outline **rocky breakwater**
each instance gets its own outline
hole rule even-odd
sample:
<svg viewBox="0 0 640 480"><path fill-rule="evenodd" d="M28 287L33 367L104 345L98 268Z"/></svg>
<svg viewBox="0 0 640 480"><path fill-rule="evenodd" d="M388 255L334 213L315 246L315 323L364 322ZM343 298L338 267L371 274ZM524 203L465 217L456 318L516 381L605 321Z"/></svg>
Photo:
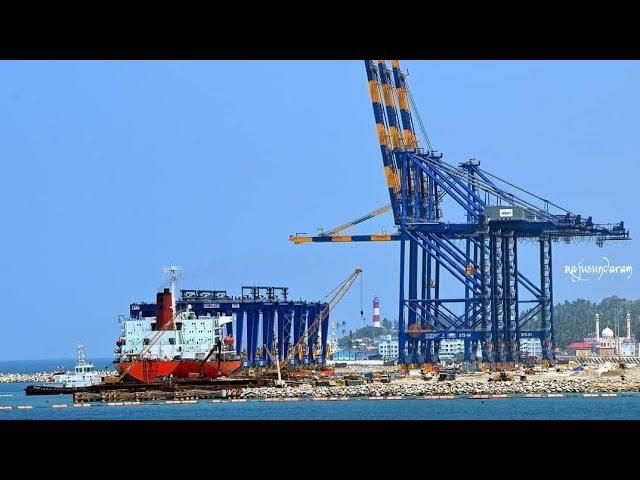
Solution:
<svg viewBox="0 0 640 480"><path fill-rule="evenodd" d="M241 391L240 397L248 399L323 398L348 397L409 397L432 396L462 396L507 394L512 395L545 394L613 393L618 392L640 392L640 381L587 379L554 379L552 380L531 380L527 381L481 382L447 381L440 382L432 381L418 381L410 383L375 383L353 386L315 387L311 385L288 386L283 388L270 387L246 388Z"/></svg>
<svg viewBox="0 0 640 480"><path fill-rule="evenodd" d="M0 383L37 383L49 381L53 373L49 372L37 372L35 373L0 373ZM98 372L102 376L116 375L118 372L106 370Z"/></svg>

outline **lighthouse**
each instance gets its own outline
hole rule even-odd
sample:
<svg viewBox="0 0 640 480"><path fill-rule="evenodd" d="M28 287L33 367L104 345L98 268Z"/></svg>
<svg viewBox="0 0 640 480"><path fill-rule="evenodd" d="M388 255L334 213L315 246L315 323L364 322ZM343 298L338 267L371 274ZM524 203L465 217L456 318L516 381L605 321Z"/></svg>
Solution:
<svg viewBox="0 0 640 480"><path fill-rule="evenodd" d="M373 315L372 322L374 327L380 328L381 326L380 315L379 300L377 296L374 296L373 301Z"/></svg>

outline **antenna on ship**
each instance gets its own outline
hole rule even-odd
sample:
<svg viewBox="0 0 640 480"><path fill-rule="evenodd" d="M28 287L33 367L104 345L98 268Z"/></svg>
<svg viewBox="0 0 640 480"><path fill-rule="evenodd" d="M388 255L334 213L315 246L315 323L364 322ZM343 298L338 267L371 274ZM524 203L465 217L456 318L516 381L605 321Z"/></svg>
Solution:
<svg viewBox="0 0 640 480"><path fill-rule="evenodd" d="M164 269L165 275L169 275L171 278L171 284L172 306L172 310L175 315L176 307L176 285L177 277L181 276L182 269L178 266L169 266Z"/></svg>
<svg viewBox="0 0 640 480"><path fill-rule="evenodd" d="M85 358L84 347L81 343L76 346L77 350L77 356L78 364L84 364L85 362Z"/></svg>

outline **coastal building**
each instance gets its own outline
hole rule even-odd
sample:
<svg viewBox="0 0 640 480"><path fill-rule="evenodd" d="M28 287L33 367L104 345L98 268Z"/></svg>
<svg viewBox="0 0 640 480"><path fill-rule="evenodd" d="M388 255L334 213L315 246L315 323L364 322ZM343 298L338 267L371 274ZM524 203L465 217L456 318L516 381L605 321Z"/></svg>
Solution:
<svg viewBox="0 0 640 480"><path fill-rule="evenodd" d="M593 356L594 355L593 350L593 346L594 342L590 342L574 342L566 347L568 351L569 349L569 353L573 353L577 357L581 357L581 358Z"/></svg>
<svg viewBox="0 0 640 480"><path fill-rule="evenodd" d="M636 348L636 344L633 339L624 338L620 344L620 355L625 356L635 356L637 351Z"/></svg>
<svg viewBox="0 0 640 480"><path fill-rule="evenodd" d="M450 359L454 358L456 354L464 353L464 340L458 339L443 339L440 343L440 348L438 354L441 359Z"/></svg>
<svg viewBox="0 0 640 480"><path fill-rule="evenodd" d="M584 338L582 342L574 342L567 346L568 351L578 357L600 357L623 356L637 356L640 350L635 337L631 331L631 317L628 311L626 315L627 333L626 337L616 336L612 328L606 327L600 332L600 314L596 313L595 320L596 328L594 334Z"/></svg>
<svg viewBox="0 0 640 480"><path fill-rule="evenodd" d="M378 343L378 354L384 358L398 358L399 349L399 345L397 340L393 340L391 335L385 335Z"/></svg>
<svg viewBox="0 0 640 480"><path fill-rule="evenodd" d="M332 359L334 361L340 361L357 360L361 359L357 352L352 350L343 349L333 354Z"/></svg>
<svg viewBox="0 0 640 480"><path fill-rule="evenodd" d="M521 355L525 355L531 357L535 356L541 358L542 356L542 348L540 340L537 338L520 338L520 349Z"/></svg>

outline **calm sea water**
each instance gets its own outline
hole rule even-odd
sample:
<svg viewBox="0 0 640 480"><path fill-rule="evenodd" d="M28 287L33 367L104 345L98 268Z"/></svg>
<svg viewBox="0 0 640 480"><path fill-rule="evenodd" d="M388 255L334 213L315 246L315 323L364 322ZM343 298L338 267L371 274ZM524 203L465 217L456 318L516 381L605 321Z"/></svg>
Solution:
<svg viewBox="0 0 640 480"><path fill-rule="evenodd" d="M0 410L0 419L147 419L314 419L334 419L338 420L359 419L388 419L392 420L417 419L535 419L640 419L640 394L621 394L617 397L593 397L571 396L559 398L515 398L476 400L464 398L449 400L427 400L423 399L324 401L273 402L249 401L242 403L213 403L204 399L195 404L146 404L134 406L110 406L95 404L88 408L73 408L71 395L43 396L25 396L24 391L26 384L0 384L0 406L12 406L12 410ZM51 369L39 362L15 362L15 371L33 372ZM52 404L68 404L67 408L53 409ZM17 410L18 405L31 405L31 409ZM6 362L2 362L0 366L6 372ZM103 367L97 361L95 367ZM53 366L60 364L53 360Z"/></svg>

